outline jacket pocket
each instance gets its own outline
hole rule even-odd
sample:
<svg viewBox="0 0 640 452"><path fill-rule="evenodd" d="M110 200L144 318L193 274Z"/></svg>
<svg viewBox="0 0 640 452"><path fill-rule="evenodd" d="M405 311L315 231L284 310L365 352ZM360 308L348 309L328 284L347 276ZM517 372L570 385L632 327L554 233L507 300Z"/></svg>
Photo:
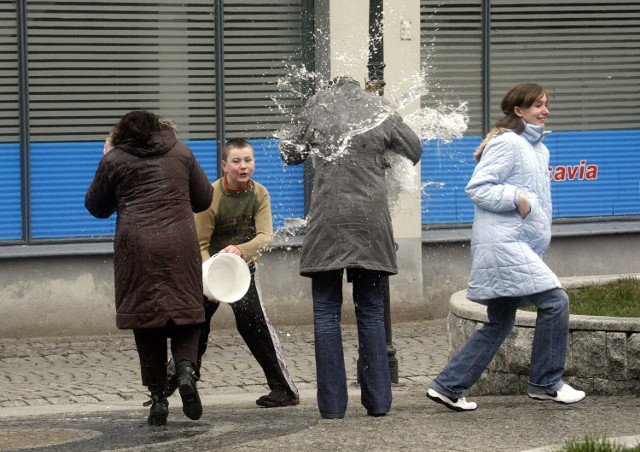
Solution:
<svg viewBox="0 0 640 452"><path fill-rule="evenodd" d="M528 244L536 253L541 255L545 252L549 245L551 237L549 223L544 210L537 198L530 197L531 209L527 217L521 220L520 228L521 230L520 239Z"/></svg>

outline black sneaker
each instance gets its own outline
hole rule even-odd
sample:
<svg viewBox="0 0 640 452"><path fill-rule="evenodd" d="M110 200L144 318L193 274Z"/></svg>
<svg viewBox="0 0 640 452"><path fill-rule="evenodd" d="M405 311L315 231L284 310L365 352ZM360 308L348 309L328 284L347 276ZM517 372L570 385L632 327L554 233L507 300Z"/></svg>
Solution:
<svg viewBox="0 0 640 452"><path fill-rule="evenodd" d="M256 404L260 406L268 408L277 407L281 407L298 405L300 402L298 397L284 391L277 391L273 390L269 394L262 396L256 400Z"/></svg>

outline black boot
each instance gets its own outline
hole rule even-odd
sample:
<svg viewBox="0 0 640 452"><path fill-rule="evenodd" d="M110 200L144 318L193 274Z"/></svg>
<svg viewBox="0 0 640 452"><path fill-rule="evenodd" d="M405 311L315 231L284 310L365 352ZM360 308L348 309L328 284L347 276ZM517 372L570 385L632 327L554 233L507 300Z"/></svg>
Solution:
<svg viewBox="0 0 640 452"><path fill-rule="evenodd" d="M173 359L169 359L171 360L167 364L167 381L165 387L165 393L166 397L170 397L175 392L178 387L178 377L176 372L176 368Z"/></svg>
<svg viewBox="0 0 640 452"><path fill-rule="evenodd" d="M202 407L200 398L196 386L197 377L194 364L190 361L186 360L182 360L176 363L176 374L178 378L178 388L183 404L183 413L189 418L193 420L198 420L202 414Z"/></svg>
<svg viewBox="0 0 640 452"><path fill-rule="evenodd" d="M148 424L155 426L162 426L167 424L168 412L168 401L163 389L159 389L154 386L150 386L149 388L151 392L151 406L148 420Z"/></svg>

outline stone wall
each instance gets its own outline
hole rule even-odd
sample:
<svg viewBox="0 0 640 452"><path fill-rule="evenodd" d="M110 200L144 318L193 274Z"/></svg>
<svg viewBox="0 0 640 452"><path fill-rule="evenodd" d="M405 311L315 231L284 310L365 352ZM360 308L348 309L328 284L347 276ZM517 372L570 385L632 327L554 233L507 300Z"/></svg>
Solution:
<svg viewBox="0 0 640 452"><path fill-rule="evenodd" d="M567 362L564 380L589 394L612 395L629 394L640 395L640 319L571 315ZM536 316L533 312L519 311L514 328L479 381L466 393L470 395L489 395L526 394L531 350ZM450 311L448 316L449 350L451 355L461 347L475 330L481 327L483 322L487 320L485 307L466 299L466 291L455 292L450 301ZM598 284L618 279L623 276L640 277L635 275L614 275L561 279L567 288Z"/></svg>

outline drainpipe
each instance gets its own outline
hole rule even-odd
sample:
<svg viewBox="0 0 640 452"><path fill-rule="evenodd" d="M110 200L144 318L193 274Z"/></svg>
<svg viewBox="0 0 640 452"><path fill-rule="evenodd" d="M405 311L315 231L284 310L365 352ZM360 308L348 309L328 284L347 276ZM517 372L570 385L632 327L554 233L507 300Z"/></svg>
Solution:
<svg viewBox="0 0 640 452"><path fill-rule="evenodd" d="M224 0L219 0L215 2L214 18L215 16L215 54L217 54L215 71L216 89L216 133L217 137L216 156L216 171L218 179L223 175L221 164L222 147L225 142L225 107L224 88L225 84L224 77Z"/></svg>
<svg viewBox="0 0 640 452"><path fill-rule="evenodd" d="M373 92L377 92L380 96L384 95L384 67L385 69L383 46L383 0L370 0L369 5L369 44L368 73L368 80L366 84L366 89ZM398 370L398 361L396 357L396 349L393 343L392 336L389 280L389 276L383 276L380 281L384 295L384 318L389 366L390 374L392 383L398 383L399 379Z"/></svg>

